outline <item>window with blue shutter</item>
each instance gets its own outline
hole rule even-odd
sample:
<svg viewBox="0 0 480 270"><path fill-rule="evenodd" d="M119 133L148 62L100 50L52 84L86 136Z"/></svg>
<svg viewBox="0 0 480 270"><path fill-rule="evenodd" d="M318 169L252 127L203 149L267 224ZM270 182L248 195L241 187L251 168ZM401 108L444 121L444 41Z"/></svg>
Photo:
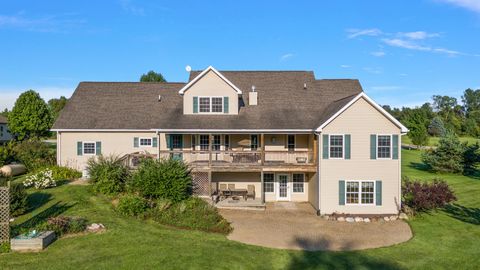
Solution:
<svg viewBox="0 0 480 270"><path fill-rule="evenodd" d="M338 192L339 196L339 205L345 205L345 182L344 180L340 180L339 183L339 188Z"/></svg>
<svg viewBox="0 0 480 270"><path fill-rule="evenodd" d="M138 148L139 146L139 138L138 137L134 137L134 143L133 141L134 148Z"/></svg>
<svg viewBox="0 0 480 270"><path fill-rule="evenodd" d="M228 115L229 111L229 97L225 96L223 102L224 100L224 106L223 110L224 108L224 113L227 113Z"/></svg>
<svg viewBox="0 0 480 270"><path fill-rule="evenodd" d="M393 154L392 157L394 159L398 159L399 153L398 154L399 148L399 136L395 134L396 135L392 135L392 149Z"/></svg>
<svg viewBox="0 0 480 270"><path fill-rule="evenodd" d="M344 145L345 143L345 159L350 159L351 157L351 135L349 134L345 134L347 135L344 135L345 140Z"/></svg>
<svg viewBox="0 0 480 270"><path fill-rule="evenodd" d="M329 136L328 134L324 134L322 140L323 145L322 149L322 153L323 159L328 159L329 157Z"/></svg>
<svg viewBox="0 0 480 270"><path fill-rule="evenodd" d="M376 159L377 153L376 154L377 146L377 141L376 136L375 134L371 134L370 137L370 159Z"/></svg>
<svg viewBox="0 0 480 270"><path fill-rule="evenodd" d="M79 141L77 143L77 154L78 156L82 156L83 154L83 142Z"/></svg>
<svg viewBox="0 0 480 270"><path fill-rule="evenodd" d="M100 155L102 154L101 143L102 142L98 141L96 143L96 155Z"/></svg>
<svg viewBox="0 0 480 270"><path fill-rule="evenodd" d="M158 147L158 138L156 137L152 137L152 147Z"/></svg>
<svg viewBox="0 0 480 270"><path fill-rule="evenodd" d="M378 180L375 183L376 202L377 207L382 205L382 181Z"/></svg>
<svg viewBox="0 0 480 270"><path fill-rule="evenodd" d="M194 97L193 98L193 113L198 113L198 97L196 96Z"/></svg>

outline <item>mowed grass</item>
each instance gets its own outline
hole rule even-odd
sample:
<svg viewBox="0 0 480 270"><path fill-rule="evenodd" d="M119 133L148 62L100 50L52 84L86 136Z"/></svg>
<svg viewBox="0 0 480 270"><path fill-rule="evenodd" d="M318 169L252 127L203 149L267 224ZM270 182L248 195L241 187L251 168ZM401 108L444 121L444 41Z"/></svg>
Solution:
<svg viewBox="0 0 480 270"><path fill-rule="evenodd" d="M459 137L460 141L462 142L466 142L469 144L475 144L476 142L480 142L480 139L473 137L466 136L464 137ZM428 144L428 146L437 146L439 142L440 138L441 137L429 137ZM412 143L410 137L407 135L403 136L402 137L402 144L407 144L411 145Z"/></svg>
<svg viewBox="0 0 480 270"><path fill-rule="evenodd" d="M426 214L409 221L414 233L414 238L407 242L392 247L352 252L310 252L292 251L263 248L230 241L223 235L170 228L152 222L122 217L116 214L107 199L93 194L90 187L66 185L40 192L34 191L31 203L35 209L15 221L16 224L35 221L35 217L41 216L45 211L86 217L92 222L103 222L108 229L105 233L84 235L60 239L43 252L37 253L13 253L0 255L0 269L199 269L445 269L477 269L480 262L480 179L448 174L433 174L423 170L419 164L421 151L403 150L402 170L404 175L428 181L436 177L446 179L459 197L458 208Z"/></svg>

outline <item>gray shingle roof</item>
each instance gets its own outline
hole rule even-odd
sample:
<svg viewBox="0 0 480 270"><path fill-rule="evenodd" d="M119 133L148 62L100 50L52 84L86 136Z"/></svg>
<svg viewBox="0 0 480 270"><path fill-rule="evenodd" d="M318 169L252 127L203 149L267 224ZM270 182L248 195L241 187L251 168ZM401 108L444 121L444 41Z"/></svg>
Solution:
<svg viewBox="0 0 480 270"><path fill-rule="evenodd" d="M182 96L177 93L186 83L94 82L81 82L77 88L54 125L53 129L215 129L314 129L336 112L362 91L360 83L356 80L315 80L313 72L307 71L219 71L230 81L243 91L243 100L246 105L241 107L238 115L183 115L183 108ZM258 106L248 106L248 93L254 84L258 95ZM190 81L200 72L193 70L190 75ZM163 96L159 103L158 99L159 95ZM304 90L304 82L308 86Z"/></svg>
<svg viewBox="0 0 480 270"><path fill-rule="evenodd" d="M8 122L6 117L5 117L1 115L0 116L0 124L6 124Z"/></svg>

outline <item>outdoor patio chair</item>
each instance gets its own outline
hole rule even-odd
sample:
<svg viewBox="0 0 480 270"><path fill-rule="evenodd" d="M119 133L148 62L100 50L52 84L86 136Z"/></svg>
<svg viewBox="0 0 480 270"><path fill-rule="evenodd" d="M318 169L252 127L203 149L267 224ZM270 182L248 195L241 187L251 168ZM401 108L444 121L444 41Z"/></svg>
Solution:
<svg viewBox="0 0 480 270"><path fill-rule="evenodd" d="M228 184L228 189L230 190L234 190L235 188L235 184Z"/></svg>
<svg viewBox="0 0 480 270"><path fill-rule="evenodd" d="M254 199L255 199L255 186L253 185L247 185L247 194L246 196L247 198L250 197Z"/></svg>
<svg viewBox="0 0 480 270"><path fill-rule="evenodd" d="M220 184L219 186L219 190L220 200L222 200L229 196L230 195L230 191L227 188L227 184Z"/></svg>

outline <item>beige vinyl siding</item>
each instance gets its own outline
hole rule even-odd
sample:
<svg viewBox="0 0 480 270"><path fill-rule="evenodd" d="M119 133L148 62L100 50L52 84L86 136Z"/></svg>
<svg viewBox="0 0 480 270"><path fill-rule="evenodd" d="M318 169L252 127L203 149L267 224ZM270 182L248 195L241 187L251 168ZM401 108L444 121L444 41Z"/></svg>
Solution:
<svg viewBox="0 0 480 270"><path fill-rule="evenodd" d="M399 189L400 181L400 150L398 160L370 160L370 134L400 134L400 128L395 125L369 103L365 99L361 98L324 128L322 134L351 134L351 160L320 159L320 209L322 214L329 214L335 212L341 213L362 214L384 214L397 213L400 199L400 193ZM381 206L372 205L367 206L363 205L339 205L339 186L338 181L342 180L382 180L382 194L383 202ZM319 151L322 151L322 141L319 142ZM399 135L399 145L401 140Z"/></svg>
<svg viewBox="0 0 480 270"><path fill-rule="evenodd" d="M153 154L158 154L158 151L156 147L134 147L134 137L145 137L152 138L158 136L153 132L74 132L61 132L57 138L57 160L59 165L73 168L81 171L85 169L87 160L92 156L85 155L79 156L77 154L77 142L82 141L100 141L102 144L102 153L104 156L113 155L121 157L123 155L135 152L147 152Z"/></svg>
<svg viewBox="0 0 480 270"><path fill-rule="evenodd" d="M201 78L194 84L188 89L184 92L183 99L183 106L184 114L193 114L193 96L225 97L229 97L229 110L228 114L238 114L238 93L229 85L213 71L209 71Z"/></svg>
<svg viewBox="0 0 480 270"><path fill-rule="evenodd" d="M315 173L311 175L308 185L308 200L311 205L317 210L318 210L319 197L318 186L318 175L319 174Z"/></svg>

